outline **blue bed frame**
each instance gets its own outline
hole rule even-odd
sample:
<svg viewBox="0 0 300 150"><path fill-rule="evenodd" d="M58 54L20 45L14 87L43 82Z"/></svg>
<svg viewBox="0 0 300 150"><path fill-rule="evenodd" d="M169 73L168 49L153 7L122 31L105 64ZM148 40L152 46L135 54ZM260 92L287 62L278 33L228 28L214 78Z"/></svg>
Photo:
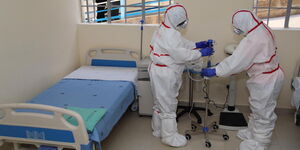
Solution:
<svg viewBox="0 0 300 150"><path fill-rule="evenodd" d="M129 106L135 99L135 87L133 83L126 81L116 81L94 80L70 79L63 79L53 86L37 96L38 97L33 98L29 103L49 105L64 108L71 106L71 107L92 108L103 108L107 109L107 111L103 118L98 122L94 130L89 135L90 140L94 141L99 143L107 137L114 126L122 116L125 112Z"/></svg>
<svg viewBox="0 0 300 150"><path fill-rule="evenodd" d="M101 145L100 142L106 138L116 124L126 111L129 106L133 103L136 97L136 89L134 83L127 81L112 81L100 80L78 79L63 79L28 102L34 104L41 104L59 107L64 108L71 106L71 107L92 108L103 108L107 109L107 111L103 118L96 124L96 126L92 132L88 133L90 141L88 145L82 145L81 150L87 150L92 149L92 143L94 142L99 143L99 149L101 149ZM118 61L104 60L92 60L91 63L94 66L111 66L132 67L136 67L136 63L131 61L129 62ZM6 128L16 128L18 127L9 126ZM36 129L39 127L32 127ZM51 132L52 135L55 132ZM6 136L0 134L0 136ZM43 130L48 130L46 129L40 129Z"/></svg>

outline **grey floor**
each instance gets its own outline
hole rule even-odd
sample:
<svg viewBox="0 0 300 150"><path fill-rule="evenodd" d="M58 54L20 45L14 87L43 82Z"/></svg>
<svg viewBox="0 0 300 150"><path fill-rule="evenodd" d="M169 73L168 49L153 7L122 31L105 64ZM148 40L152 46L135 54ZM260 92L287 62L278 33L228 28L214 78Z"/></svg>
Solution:
<svg viewBox="0 0 300 150"><path fill-rule="evenodd" d="M241 142L236 136L236 131L228 131L230 138L228 141L224 141L220 136L212 135L211 138L212 148L206 148L204 144L204 139L203 135L196 135L188 142L187 146L180 148L173 148L165 145L160 142L160 139L156 138L151 135L151 125L150 127L151 117L139 117L136 113L132 112L127 112L124 117L110 135L103 143L103 149L106 150L164 150L172 149L183 150L203 150L207 149L212 150L236 150ZM273 134L272 144L270 145L269 150L300 150L300 127L293 124L293 114L289 113L278 113L278 120L276 124L275 132ZM180 133L184 133L186 130L190 128L190 122L188 114L179 120L178 127ZM210 121L217 120L218 116L213 116L215 117L211 117ZM249 115L245 112L245 116Z"/></svg>
<svg viewBox="0 0 300 150"><path fill-rule="evenodd" d="M165 145L161 143L159 139L152 136L150 123L151 121L151 117L140 117L136 112L132 112L128 111L113 130L107 139L102 142L103 150L167 150L171 149L182 150L202 150L209 149L204 146L204 139L202 135L197 135L193 136L186 146L181 148L173 148ZM278 120L273 135L272 143L269 148L269 150L300 150L300 127L293 124L293 113L278 113ZM228 141L224 141L220 136L211 136L211 140L212 146L209 150L236 150L238 146L241 141L236 137L236 131L228 131L230 138ZM188 115L186 115L179 120L178 127L180 133L184 133L185 130L189 129L190 125L190 121ZM0 150L10 150L10 147L7 143L5 146L0 147ZM218 116L210 117L210 121L217 120ZM249 113L244 113L246 117Z"/></svg>

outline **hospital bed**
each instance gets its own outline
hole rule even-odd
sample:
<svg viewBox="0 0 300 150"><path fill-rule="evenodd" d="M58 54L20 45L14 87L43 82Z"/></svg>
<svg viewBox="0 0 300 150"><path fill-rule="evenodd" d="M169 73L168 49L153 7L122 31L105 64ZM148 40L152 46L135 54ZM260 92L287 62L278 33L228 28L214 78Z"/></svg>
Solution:
<svg viewBox="0 0 300 150"><path fill-rule="evenodd" d="M135 86L137 78L136 55L133 51L118 49L97 49L88 51L86 60L90 66L83 66L71 73L51 87L26 103L4 104L0 105L0 143L9 142L13 143L15 150L19 149L19 144L31 144L40 149L44 147L62 150L66 148L81 150L101 149L101 141L105 139L118 121L136 98L136 90ZM102 119L97 123L92 131L86 131L85 122L79 114L66 108L70 106L72 107L89 108L103 108L107 110ZM76 121L77 125L70 124L64 117L66 115L73 117Z"/></svg>

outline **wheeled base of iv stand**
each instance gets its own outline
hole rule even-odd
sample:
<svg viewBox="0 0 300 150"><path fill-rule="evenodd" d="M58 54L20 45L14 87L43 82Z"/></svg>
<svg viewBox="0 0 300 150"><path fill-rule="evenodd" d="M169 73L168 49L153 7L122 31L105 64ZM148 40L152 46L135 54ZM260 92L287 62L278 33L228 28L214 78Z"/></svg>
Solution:
<svg viewBox="0 0 300 150"><path fill-rule="evenodd" d="M193 98L193 84L194 84L193 80L189 79L189 105L187 106L178 106L177 110L182 109L184 109L178 113L177 112L177 116L176 120L178 121L178 119L182 116L187 113L187 114L191 113L192 114L196 117L197 121L197 122L201 124L202 123L202 119L198 112L196 111L202 110L200 111L205 111L205 108L201 107L196 107L192 105L194 105ZM208 108L208 116L212 116L213 114ZM192 74L191 72L187 72L190 73L191 76Z"/></svg>
<svg viewBox="0 0 300 150"><path fill-rule="evenodd" d="M208 110L210 100L209 99L209 92L208 94L209 83L208 79L205 79L204 82L205 86L206 84L205 92L206 96L205 97L205 114L203 122L203 126L202 124L194 121L191 121L191 130L187 130L185 133L185 136L187 140L190 140L193 134L194 135L199 134L203 134L205 139L205 146L209 148L212 146L212 145L209 139L209 134L211 134L222 135L222 136L225 141L229 140L229 137L226 131L222 129L220 129L218 125L215 121L209 124L208 123L207 117L209 116L208 112L209 108Z"/></svg>

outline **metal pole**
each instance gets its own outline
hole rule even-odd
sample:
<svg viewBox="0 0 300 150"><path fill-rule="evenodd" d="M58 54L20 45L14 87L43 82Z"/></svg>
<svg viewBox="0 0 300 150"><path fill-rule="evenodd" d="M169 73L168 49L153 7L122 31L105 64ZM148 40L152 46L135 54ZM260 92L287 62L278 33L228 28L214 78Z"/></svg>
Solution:
<svg viewBox="0 0 300 150"><path fill-rule="evenodd" d="M85 18L83 10L82 2L83 1L79 0L80 2L81 16L81 21L84 22L84 18Z"/></svg>
<svg viewBox="0 0 300 150"><path fill-rule="evenodd" d="M258 0L256 0L256 16L258 13L258 7L257 9L258 5Z"/></svg>
<svg viewBox="0 0 300 150"><path fill-rule="evenodd" d="M207 121L208 113L209 99L209 79L205 79L204 82L206 82L206 92L207 94L205 100L205 112L204 123L203 121L204 128L207 128ZM205 134L204 132L205 136L207 136L206 131ZM209 137L205 137L207 141L208 138Z"/></svg>
<svg viewBox="0 0 300 150"><path fill-rule="evenodd" d="M89 7L88 0L86 0L87 10L87 15L88 23L90 23L89 11Z"/></svg>
<svg viewBox="0 0 300 150"><path fill-rule="evenodd" d="M289 22L291 11L292 4L292 0L289 0L288 3L287 10L285 18L285 21L284 28L288 28L289 26Z"/></svg>
<svg viewBox="0 0 300 150"><path fill-rule="evenodd" d="M94 21L93 21L95 24L96 20L96 9L95 0L93 0L93 9L94 17Z"/></svg>
<svg viewBox="0 0 300 150"><path fill-rule="evenodd" d="M142 19L146 24L145 11L145 0L142 0Z"/></svg>
<svg viewBox="0 0 300 150"><path fill-rule="evenodd" d="M124 18L125 16L125 23L127 23L127 7L124 7L125 11L124 14L125 12ZM127 6L127 0L123 0L125 1L124 5Z"/></svg>
<svg viewBox="0 0 300 150"><path fill-rule="evenodd" d="M108 23L111 23L111 0L108 0L107 2L107 6L108 12L107 10Z"/></svg>
<svg viewBox="0 0 300 150"><path fill-rule="evenodd" d="M140 21L141 23L141 30L140 28L141 32L141 35L140 40L141 38L140 45L140 60L142 60L143 56L143 32L144 28L143 25L145 22L145 0L142 0L142 20Z"/></svg>
<svg viewBox="0 0 300 150"><path fill-rule="evenodd" d="M160 0L158 0L158 24L160 24Z"/></svg>
<svg viewBox="0 0 300 150"><path fill-rule="evenodd" d="M269 23L270 13L270 9L272 0L269 0L268 14L267 21L267 26Z"/></svg>
<svg viewBox="0 0 300 150"><path fill-rule="evenodd" d="M141 22L141 29L140 27L141 32L140 43L140 60L142 60L143 56L143 34L144 26L143 28L144 20L139 21Z"/></svg>
<svg viewBox="0 0 300 150"><path fill-rule="evenodd" d="M193 103L193 81L190 77L189 79L189 106L192 107ZM192 73L191 72L187 72L191 75L189 76L192 76Z"/></svg>

